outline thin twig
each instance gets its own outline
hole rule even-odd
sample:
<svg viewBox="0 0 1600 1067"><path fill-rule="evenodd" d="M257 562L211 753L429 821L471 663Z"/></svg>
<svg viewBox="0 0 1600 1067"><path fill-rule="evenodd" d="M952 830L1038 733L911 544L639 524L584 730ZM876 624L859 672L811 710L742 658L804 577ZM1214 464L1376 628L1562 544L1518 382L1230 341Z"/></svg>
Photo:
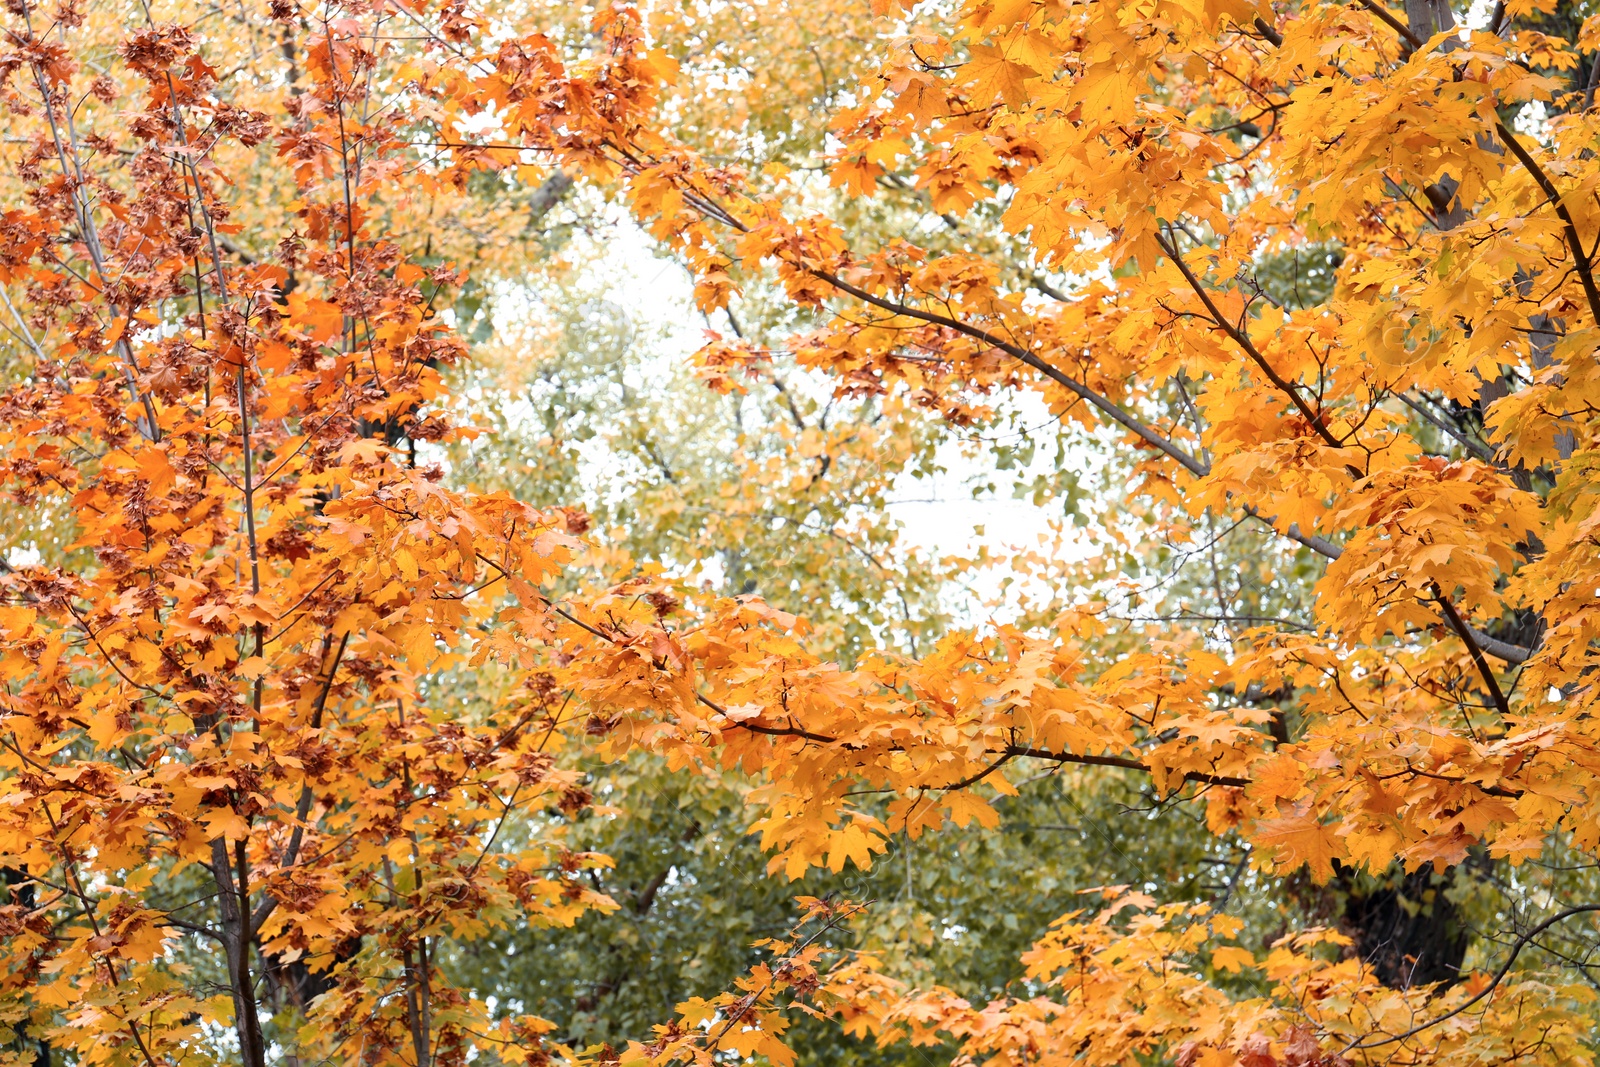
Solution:
<svg viewBox="0 0 1600 1067"><path fill-rule="evenodd" d="M1563 224L1564 234L1593 319L1600 325L1600 291L1597 287L1589 258L1585 251L1574 220L1553 182L1507 127L1502 123L1496 123L1496 129L1502 141L1532 177L1549 200Z"/></svg>
<svg viewBox="0 0 1600 1067"><path fill-rule="evenodd" d="M1436 1026L1463 1012L1490 995L1507 975L1522 949L1549 928L1567 919L1580 914L1600 911L1600 904L1589 904L1569 908L1545 920L1517 938L1508 957L1483 989L1450 1011L1400 1034L1369 1042L1359 1041L1353 1042L1341 1051L1363 1050L1401 1042Z"/></svg>

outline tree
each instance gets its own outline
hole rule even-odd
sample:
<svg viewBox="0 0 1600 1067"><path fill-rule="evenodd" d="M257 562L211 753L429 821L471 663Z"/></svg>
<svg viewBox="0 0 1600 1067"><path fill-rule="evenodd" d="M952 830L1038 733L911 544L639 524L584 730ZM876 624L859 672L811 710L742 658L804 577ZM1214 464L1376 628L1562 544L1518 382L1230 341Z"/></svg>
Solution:
<svg viewBox="0 0 1600 1067"><path fill-rule="evenodd" d="M16 172L30 198L11 213L5 277L22 291L14 328L36 359L7 395L5 479L20 504L65 493L76 529L62 565L7 568L4 862L29 888L6 905L8 1024L81 1062L265 1061L269 1046L296 1056L458 1058L468 1042L504 1046L508 1060L537 1056L544 1023L529 1018L487 1025L484 1008L440 980L432 958L440 936L478 937L510 915L563 925L605 900L578 877L601 859L561 847L558 833L506 855L488 831L517 800L577 809L590 801L575 772L554 766L566 704L542 672L482 670L474 698L489 714L428 698L427 677L459 656L461 631L485 613L470 595L485 573L536 583L569 552L563 519L506 500L447 494L399 443L438 440L451 430L429 407L462 346L438 320L423 292L452 280L404 262L397 245L364 233L376 190L411 195L392 181L397 127L370 96L370 51L326 20L286 49L307 66L280 104L282 125L224 95L188 27L149 20L112 53L72 50L84 16L70 7L45 15L19 5L9 31L8 104L30 132ZM272 137L296 188L298 222L270 257L234 251L227 174ZM273 1028L262 993L311 1004L306 1030ZM80 101L75 78L114 61ZM124 92L135 104L125 127L109 107ZM123 174L95 170L126 150L133 162Z"/></svg>
<svg viewBox="0 0 1600 1067"><path fill-rule="evenodd" d="M140 12L11 9L2 72L20 140L1 268L21 372L0 403L0 475L18 505L72 536L3 575L6 1019L28 1061L39 1047L83 1063L616 1059L548 1039L537 1011L500 1016L453 967L459 950L502 927L568 927L588 911L620 907L596 873L611 861L574 843L574 817L593 806L576 754L747 781L769 874L869 867L948 822L994 830L1011 771L1072 768L1070 782L1139 783L1152 805L1201 811L1232 878L1272 880L1350 930L1285 929L1270 947L1237 944L1245 922L1209 903L1107 888L1103 903L1062 917L1022 956L1022 981L982 1009L842 933L860 908L816 897L733 993L691 1000L628 1058L788 1061L791 1006L843 1020L847 1034L953 1044L962 1058L1129 1063L1586 1062L1588 963L1547 936L1582 928L1592 896L1538 916L1511 915L1474 887L1532 863L1586 868L1595 850L1591 391L1599 308L1584 197L1593 78L1563 81L1594 50L1576 12L1509 5L1468 30L1444 7L980 3L917 15L879 10L890 36L849 89L834 86L874 50L847 31L819 46L789 20L842 109L823 138L813 108L724 75L725 53L700 59L693 16L665 21L657 44L640 10L605 7L586 30L535 10L277 4L234 36ZM855 416L887 419L902 464L918 453L906 412L921 408L957 426L988 425L1009 396L1036 396L1082 448L1108 448L1127 493L1095 510L1091 526L1115 549L1085 564L1031 561L1070 579L1015 623L872 648L875 628L826 618L819 634L779 602L707 587L658 563L608 555L585 516L446 485L447 374L467 353L434 306L461 278L406 222L451 204L528 246L521 215L546 210L568 180L622 188L638 217L694 274L702 310L773 284L796 309L781 340L799 366L832 375ZM711 342L696 358L715 389L768 381L779 358L765 332ZM664 563L728 547L728 528L663 546L664 532L640 540ZM1506 944L1470 960L1460 931L1477 913ZM865 423L829 437L793 407L831 468ZM772 159L770 129L821 172ZM936 237L895 226L938 213Z"/></svg>

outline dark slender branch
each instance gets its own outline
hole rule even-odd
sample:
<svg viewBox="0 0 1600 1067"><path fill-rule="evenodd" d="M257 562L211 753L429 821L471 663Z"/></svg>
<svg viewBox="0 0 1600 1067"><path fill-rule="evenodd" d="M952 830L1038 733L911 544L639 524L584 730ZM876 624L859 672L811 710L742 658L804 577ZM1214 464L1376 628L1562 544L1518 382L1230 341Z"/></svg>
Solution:
<svg viewBox="0 0 1600 1067"><path fill-rule="evenodd" d="M1285 530L1277 530L1275 517L1263 515L1254 505L1244 505L1242 509L1246 515L1271 527L1273 531L1289 538L1311 549L1331 561L1339 558L1343 550L1332 542L1320 536L1301 532L1297 524L1292 524Z"/></svg>
<svg viewBox="0 0 1600 1067"><path fill-rule="evenodd" d="M1119 768L1139 771L1146 774L1154 774L1149 766L1133 758L1058 752L1019 745L1007 745L1003 748L993 750L1002 754L1002 759L973 777L942 788L946 791L961 788L985 777L1011 758L1026 756L1059 763ZM793 727L771 727L746 721L731 723L735 727L755 733L772 736L794 736L826 744L840 743L840 739ZM1243 787L1250 784L1250 779L1228 776L1214 775L1193 771L1184 773L1184 782ZM722 710L702 696L700 701L717 710Z"/></svg>
<svg viewBox="0 0 1600 1067"><path fill-rule="evenodd" d="M1439 606L1450 625L1467 647L1469 653L1484 682L1490 696L1502 716L1510 716L1510 711L1507 700L1471 631L1448 598L1444 595L1437 582L1431 582L1431 586Z"/></svg>
<svg viewBox="0 0 1600 1067"><path fill-rule="evenodd" d="M489 838L482 847L478 856L466 873L466 877L469 881L475 874L497 840L500 833L504 828L509 818L509 813L516 801L522 786L520 781L503 803L502 814ZM552 722L552 732L555 727Z"/></svg>
<svg viewBox="0 0 1600 1067"><path fill-rule="evenodd" d="M825 744L840 743L838 738L816 733L795 727L770 727L746 721L731 721L734 726L751 732L769 736L795 736ZM699 702L726 716L726 710L702 695L696 694Z"/></svg>
<svg viewBox="0 0 1600 1067"><path fill-rule="evenodd" d="M1158 244L1178 268L1191 288L1200 299L1213 323L1238 345L1269 379L1275 387L1288 396L1313 430L1331 447L1339 448L1343 445L1326 427L1320 414L1313 411L1295 386L1276 371L1243 330L1230 323L1213 301L1207 289L1185 263L1175 243L1158 234L1156 238Z"/></svg>
<svg viewBox="0 0 1600 1067"><path fill-rule="evenodd" d="M986 778L1012 759L1016 758L1019 753L1008 750L992 763L979 771L969 776L942 788L944 793L952 792L972 786Z"/></svg>
<svg viewBox="0 0 1600 1067"><path fill-rule="evenodd" d="M67 879L71 894L77 899L96 939L101 938L101 927L96 917L97 911L88 894L66 841L70 834L62 835L57 821L51 813L47 803L41 803L41 808L49 824L63 862L63 872ZM140 1034L133 1020L124 1018L123 1022L143 1056L148 1067L156 1067L153 1057ZM101 963L106 967L114 987L120 985L121 981L116 961L96 953Z"/></svg>
<svg viewBox="0 0 1600 1067"><path fill-rule="evenodd" d="M1521 951L1548 928L1576 915L1600 911L1600 904L1588 904L1569 908L1545 920L1517 938L1508 957L1483 989L1448 1012L1399 1034L1378 1040L1353 1042L1342 1051L1346 1052L1375 1048L1404 1041L1460 1014L1490 995L1507 975Z"/></svg>
<svg viewBox="0 0 1600 1067"><path fill-rule="evenodd" d="M1501 140L1534 179L1551 203L1562 222L1566 240L1593 320L1600 325L1600 291L1597 287L1590 260L1585 251L1572 216L1550 178L1503 123L1496 123L1496 128Z"/></svg>
<svg viewBox="0 0 1600 1067"><path fill-rule="evenodd" d="M1421 50L1425 43L1402 21L1386 9L1383 5L1372 0L1359 0L1361 6L1368 10L1391 28L1415 50Z"/></svg>
<svg viewBox="0 0 1600 1067"><path fill-rule="evenodd" d="M303 842L305 823L308 817L313 797L311 783L306 781L297 800L294 829L278 868L283 869L294 865ZM312 731L320 729L325 708L342 657L350 637L348 630L342 637L331 661L314 705L310 727ZM276 908L277 900L269 892L250 918L249 935L254 936Z"/></svg>
<svg viewBox="0 0 1600 1067"><path fill-rule="evenodd" d="M1404 393L1395 393L1397 397L1426 421L1449 436L1476 457L1499 468L1503 469L1502 465L1498 462L1492 450L1482 443L1473 440L1435 415L1420 403Z"/></svg>
<svg viewBox="0 0 1600 1067"><path fill-rule="evenodd" d="M1026 349L957 319L890 301L859 288L828 272L812 270L813 275L846 293L882 310L948 328L990 345L1034 369L1075 394L1154 447L1177 461L1198 478L1209 472L1206 465L1099 393L1054 367Z"/></svg>
<svg viewBox="0 0 1600 1067"><path fill-rule="evenodd" d="M1509 663L1520 664L1530 659L1535 650L1496 638L1461 620L1461 624L1477 648ZM1254 507L1246 505L1243 510L1248 515L1273 527L1275 531L1309 548L1331 561L1339 559L1343 549L1320 536L1303 534L1296 525L1292 525L1286 530L1278 531L1272 518L1261 515Z"/></svg>
<svg viewBox="0 0 1600 1067"><path fill-rule="evenodd" d="M1153 775L1153 770L1147 765L1131 758L1054 752L1022 746L1008 745L1006 751L1017 755L1028 756L1054 762L1093 766L1114 767L1134 770ZM1190 771L1183 774L1183 781L1222 786L1245 787L1252 783L1249 778L1217 775L1200 772Z"/></svg>
<svg viewBox="0 0 1600 1067"><path fill-rule="evenodd" d="M1283 40L1282 36L1275 28L1260 17L1255 17L1253 24L1258 33L1275 47L1281 47Z"/></svg>

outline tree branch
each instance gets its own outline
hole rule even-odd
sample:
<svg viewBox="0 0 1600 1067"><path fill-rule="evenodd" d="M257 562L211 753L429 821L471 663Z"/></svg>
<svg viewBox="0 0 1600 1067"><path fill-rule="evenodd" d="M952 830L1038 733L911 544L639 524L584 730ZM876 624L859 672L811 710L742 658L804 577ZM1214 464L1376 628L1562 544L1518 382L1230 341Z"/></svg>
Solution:
<svg viewBox="0 0 1600 1067"><path fill-rule="evenodd" d="M1197 477L1203 477L1209 470L1205 464L1104 396L1046 362L1030 351L981 329L953 318L884 299L851 284L826 271L812 270L814 276L879 309L948 328L990 345L1034 369L1086 401L1152 446L1175 460Z"/></svg>
<svg viewBox="0 0 1600 1067"><path fill-rule="evenodd" d="M1343 445L1326 427L1320 414L1314 412L1291 382L1279 375L1245 332L1232 324L1226 319L1211 298L1208 291L1184 261L1175 243L1157 233L1156 241L1178 268L1191 288L1202 302L1214 324L1236 343L1270 380L1274 386L1289 397L1310 426L1330 447L1339 448Z"/></svg>
<svg viewBox="0 0 1600 1067"><path fill-rule="evenodd" d="M1146 774L1154 773L1148 765L1128 757L1102 756L1052 751L1019 745L1008 745L993 750L1003 757L973 777L942 788L947 791L960 788L980 780L1013 757L1026 756L1059 763L1119 768L1139 771ZM840 739L792 727L770 727L746 721L731 724L754 733L772 736L794 736L826 744L841 744ZM1243 787L1250 784L1250 780L1245 778L1215 775L1192 771L1184 773L1184 780L1207 784ZM702 696L700 701L717 710L722 709Z"/></svg>
<svg viewBox="0 0 1600 1067"><path fill-rule="evenodd" d="M1372 0L1359 0L1361 5L1391 28L1415 50L1421 50L1425 43L1407 25L1386 9L1383 5Z"/></svg>
<svg viewBox="0 0 1600 1067"><path fill-rule="evenodd" d="M1440 607L1450 625L1467 647L1470 656L1484 681L1488 692L1502 716L1510 716L1510 711L1507 700L1471 631L1448 598L1443 593L1437 582L1430 582L1431 586Z"/></svg>
<svg viewBox="0 0 1600 1067"><path fill-rule="evenodd" d="M279 866L280 870L293 866L303 842L305 823L308 817L314 793L308 780L303 785L297 801L294 829ZM310 727L312 731L320 729L325 707L341 659L349 639L349 631L345 631L335 652L314 705ZM267 892L262 902L250 917L248 936L253 937L277 907L277 899Z"/></svg>
<svg viewBox="0 0 1600 1067"><path fill-rule="evenodd" d="M1600 904L1588 904L1569 908L1545 920L1526 933L1518 937L1507 959L1492 977L1486 987L1450 1011L1400 1034L1369 1042L1357 1041L1350 1044L1342 1051L1364 1050L1402 1042L1460 1014L1490 995L1507 975L1522 949L1549 928L1571 917L1581 914L1600 911Z"/></svg>
<svg viewBox="0 0 1600 1067"><path fill-rule="evenodd" d="M1585 251L1572 216L1550 178L1504 124L1496 122L1496 129L1501 140L1535 181L1548 198L1562 222L1566 241L1582 286L1591 315L1596 324L1600 324L1600 289L1597 289L1591 263Z"/></svg>
<svg viewBox="0 0 1600 1067"><path fill-rule="evenodd" d="M1478 649L1510 663L1519 664L1527 661L1536 650L1499 639L1466 623L1450 604L1448 612L1455 616L1462 629L1457 630L1458 634L1464 633ZM1339 559L1342 554L1342 548L1319 536L1302 534L1296 525L1292 525L1286 530L1278 531L1272 518L1264 516L1252 506L1246 505L1243 510L1248 515L1273 527L1275 531L1311 549L1331 561ZM1441 597L1441 607L1448 603Z"/></svg>

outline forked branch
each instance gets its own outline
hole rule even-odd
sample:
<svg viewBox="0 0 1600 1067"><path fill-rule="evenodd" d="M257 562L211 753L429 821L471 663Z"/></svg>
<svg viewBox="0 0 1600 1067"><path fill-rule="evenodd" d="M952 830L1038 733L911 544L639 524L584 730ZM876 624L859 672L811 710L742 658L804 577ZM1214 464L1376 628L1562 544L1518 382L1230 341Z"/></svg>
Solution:
<svg viewBox="0 0 1600 1067"><path fill-rule="evenodd" d="M1517 937L1507 958L1483 989L1451 1010L1402 1033L1373 1040L1352 1042L1343 1051L1365 1050L1403 1042L1460 1014L1489 997L1509 973L1521 951L1545 931L1569 918L1582 914L1600 911L1600 904L1587 904L1565 909Z"/></svg>

